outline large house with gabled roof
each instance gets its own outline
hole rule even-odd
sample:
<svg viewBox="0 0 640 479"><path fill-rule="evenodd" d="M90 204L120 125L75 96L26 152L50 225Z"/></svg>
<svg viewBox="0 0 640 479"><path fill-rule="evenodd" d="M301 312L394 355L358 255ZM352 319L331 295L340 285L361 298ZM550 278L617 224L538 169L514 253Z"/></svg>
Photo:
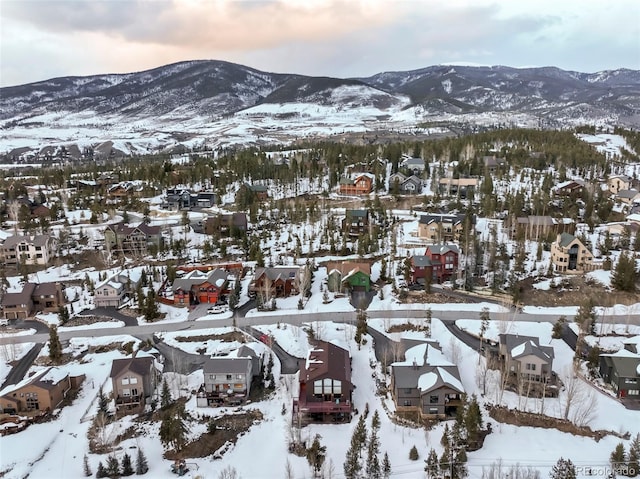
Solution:
<svg viewBox="0 0 640 479"><path fill-rule="evenodd" d="M174 305L179 306L186 306L205 303L211 304L215 304L223 301L227 292L229 273L225 270L220 268L216 268L212 270L205 272L195 269L180 278L174 280L172 287Z"/></svg>
<svg viewBox="0 0 640 479"><path fill-rule="evenodd" d="M306 420L315 420L350 421L353 409L352 392L354 388L351 378L351 359L348 351L340 346L331 342L320 341L315 343L308 353L306 360L301 366L299 376L300 385L298 398L293 401L293 414L298 415Z"/></svg>
<svg viewBox="0 0 640 479"><path fill-rule="evenodd" d="M622 349L614 353L609 353L601 354L599 368L600 374L604 381L610 385L618 398L623 399L634 400L640 402L640 335L638 335L624 340Z"/></svg>
<svg viewBox="0 0 640 479"><path fill-rule="evenodd" d="M391 392L397 410L405 412L416 411L424 418L444 418L454 416L465 392L457 366L448 360L443 354L439 345L436 341L425 341L408 349L404 355L404 360L391 363Z"/></svg>
<svg viewBox="0 0 640 479"><path fill-rule="evenodd" d="M112 225L108 225L104 231L105 247L111 251L126 254L141 255L145 255L152 246L159 247L162 241L161 231L159 226L151 226L143 222L136 226L129 226L121 222Z"/></svg>
<svg viewBox="0 0 640 479"><path fill-rule="evenodd" d="M555 271L559 273L583 273L593 271L602 268L602 263L594 262L594 256L584 244L576 237L568 233L563 233L558 235L556 240L551 244L551 262Z"/></svg>
<svg viewBox="0 0 640 479"><path fill-rule="evenodd" d="M457 246L453 244L435 244L428 245L425 251L425 256L430 259L432 275L432 279L438 282L448 281L456 276L458 271L459 257L459 250Z"/></svg>
<svg viewBox="0 0 640 479"><path fill-rule="evenodd" d="M139 356L135 355L127 358L113 360L110 375L112 386L113 395L116 405L116 409L118 413L137 413L143 410L147 399L151 396L157 385L159 375L156 368L154 356Z"/></svg>
<svg viewBox="0 0 640 479"><path fill-rule="evenodd" d="M499 353L506 370L517 378L529 382L549 382L552 376L554 353L553 347L540 345L537 337L517 335L518 334L499 334Z"/></svg>

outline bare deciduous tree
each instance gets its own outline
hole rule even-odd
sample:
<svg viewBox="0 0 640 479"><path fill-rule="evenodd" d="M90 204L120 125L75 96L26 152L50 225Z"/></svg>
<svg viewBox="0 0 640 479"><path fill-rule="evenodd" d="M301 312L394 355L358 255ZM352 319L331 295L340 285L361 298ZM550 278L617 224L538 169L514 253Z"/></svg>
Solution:
<svg viewBox="0 0 640 479"><path fill-rule="evenodd" d="M563 415L564 419L570 420L575 424L579 426L584 426L589 424L596 414L597 399L593 390L569 367L564 372L562 378L564 385L564 389L561 401L563 408Z"/></svg>

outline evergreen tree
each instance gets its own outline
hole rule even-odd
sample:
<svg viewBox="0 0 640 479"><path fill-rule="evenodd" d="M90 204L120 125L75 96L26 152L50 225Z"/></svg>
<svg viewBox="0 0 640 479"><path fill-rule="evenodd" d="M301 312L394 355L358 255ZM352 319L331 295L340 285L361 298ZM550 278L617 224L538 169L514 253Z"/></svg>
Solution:
<svg viewBox="0 0 640 479"><path fill-rule="evenodd" d="M143 475L147 473L149 468L148 469L148 465L146 457L140 447L138 447L138 451L136 461L136 474L139 475Z"/></svg>
<svg viewBox="0 0 640 479"><path fill-rule="evenodd" d="M615 290L629 292L634 292L636 288L637 273L635 265L635 258L630 254L623 251L621 254L613 272L611 276L611 284Z"/></svg>
<svg viewBox="0 0 640 479"><path fill-rule="evenodd" d="M70 318L69 313L67 309L63 304L59 307L58 314L58 318L61 326L68 322Z"/></svg>
<svg viewBox="0 0 640 479"><path fill-rule="evenodd" d="M640 475L640 433L638 433L631 443L629 447L628 461L627 466L627 472L629 477L635 477Z"/></svg>
<svg viewBox="0 0 640 479"><path fill-rule="evenodd" d="M152 288L150 288L146 296L144 303L144 319L148 322L152 322L157 319L160 315L158 305L156 301L155 294Z"/></svg>
<svg viewBox="0 0 640 479"><path fill-rule="evenodd" d="M425 469L424 469L427 474L428 479L434 479L438 476L439 466L438 457L435 449L431 448L426 460L425 461Z"/></svg>
<svg viewBox="0 0 640 479"><path fill-rule="evenodd" d="M49 357L51 361L55 364L59 363L62 357L62 348L60 340L57 331L57 327L54 325L50 326L49 339Z"/></svg>
<svg viewBox="0 0 640 479"><path fill-rule="evenodd" d="M409 459L413 461L415 461L419 459L419 454L416 446L414 445L413 445L409 453Z"/></svg>
<svg viewBox="0 0 640 479"><path fill-rule="evenodd" d="M182 449L186 442L186 436L188 432L188 428L185 421L186 417L186 413L183 404L179 404L172 410L168 410L164 412L163 419L160 426L159 434L162 444L166 447L171 447L178 452Z"/></svg>
<svg viewBox="0 0 640 479"><path fill-rule="evenodd" d="M131 458L125 451L125 453L122 459L122 476L130 476L134 474L134 470L132 464Z"/></svg>
<svg viewBox="0 0 640 479"><path fill-rule="evenodd" d="M306 457L308 462L311 467L314 477L318 477L323 465L326 458L326 446L322 446L320 442L321 435L316 434L313 442L310 448L306 449Z"/></svg>
<svg viewBox="0 0 640 479"><path fill-rule="evenodd" d="M171 393L169 389L168 384L165 377L163 381L161 395L161 408L166 408L172 404L172 400Z"/></svg>
<svg viewBox="0 0 640 479"><path fill-rule="evenodd" d="M625 449L624 445L621 441L616 447L614 451L610 454L610 462L612 469L618 473L623 469L626 464L626 460L627 458Z"/></svg>
<svg viewBox="0 0 640 479"><path fill-rule="evenodd" d="M96 474L96 478L103 478L107 477L107 472L102 462L100 461L98 464L98 466Z"/></svg>
<svg viewBox="0 0 640 479"><path fill-rule="evenodd" d="M351 445L347 451L345 461L343 465L344 474L346 479L355 479L359 477L359 474L362 468L362 466L360 462L359 449L357 442L358 441L354 441L354 437L352 435Z"/></svg>
<svg viewBox="0 0 640 479"><path fill-rule="evenodd" d="M99 414L103 414L105 417L108 416L109 410L109 400L105 394L103 392L102 386L100 386L98 396L98 412Z"/></svg>
<svg viewBox="0 0 640 479"><path fill-rule="evenodd" d="M553 467L550 473L550 479L576 479L576 471L574 466L571 460L565 459L561 457Z"/></svg>
<svg viewBox="0 0 640 479"><path fill-rule="evenodd" d="M367 430L364 415L360 415L359 419L353 434L352 439L352 444L355 443L358 453L358 457L362 457L362 451L365 446L367 435Z"/></svg>
<svg viewBox="0 0 640 479"><path fill-rule="evenodd" d="M357 319L356 330L354 339L358 345L359 350L363 340L363 336L367 334L367 312L363 309L358 309L357 315Z"/></svg>
<svg viewBox="0 0 640 479"><path fill-rule="evenodd" d="M116 457L111 455L107 458L106 467L106 471L107 477L112 478L116 478L120 476L120 470L119 463Z"/></svg>
<svg viewBox="0 0 640 479"><path fill-rule="evenodd" d="M382 467L382 475L384 479L388 479L390 477L391 473L391 464L387 453L386 451L383 458Z"/></svg>
<svg viewBox="0 0 640 479"><path fill-rule="evenodd" d="M83 458L83 470L85 477L89 477L92 476L92 473L88 459L88 456L85 454Z"/></svg>
<svg viewBox="0 0 640 479"><path fill-rule="evenodd" d="M376 410L372 419L372 425L367 448L366 473L369 478L380 479L382 473L378 457L380 444L378 436L378 433L380 425L380 419L377 410Z"/></svg>
<svg viewBox="0 0 640 479"><path fill-rule="evenodd" d="M590 334L594 332L597 317L594 305L593 300L589 298L580 305L577 315L574 317L574 321L579 325L582 332L586 334Z"/></svg>

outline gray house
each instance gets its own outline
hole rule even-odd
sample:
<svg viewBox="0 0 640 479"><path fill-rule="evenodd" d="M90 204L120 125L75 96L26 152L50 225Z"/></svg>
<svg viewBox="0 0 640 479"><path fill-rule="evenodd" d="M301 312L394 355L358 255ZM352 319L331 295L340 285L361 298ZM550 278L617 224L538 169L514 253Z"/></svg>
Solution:
<svg viewBox="0 0 640 479"><path fill-rule="evenodd" d="M607 354L601 354L600 359L600 374L605 382L609 383L612 387L618 398L622 399L626 398L640 402L640 336L636 336L623 342L623 348L615 353Z"/></svg>
<svg viewBox="0 0 640 479"><path fill-rule="evenodd" d="M204 382L197 394L197 407L204 407L222 404L240 404L248 399L253 378L259 376L261 367L261 359L254 350L247 346L241 346L233 355L209 358L203 366Z"/></svg>
<svg viewBox="0 0 640 479"><path fill-rule="evenodd" d="M458 368L444 357L438 343L434 341L413 346L406 351L404 361L396 362L391 365L391 387L394 402L398 411L416 411L424 418L445 418L456 414L464 389L460 379Z"/></svg>
<svg viewBox="0 0 640 479"><path fill-rule="evenodd" d="M538 338L534 337L509 334L499 334L499 351L500 357L505 365L505 369L518 378L531 382L547 382L551 379L554 354L553 346L540 346Z"/></svg>

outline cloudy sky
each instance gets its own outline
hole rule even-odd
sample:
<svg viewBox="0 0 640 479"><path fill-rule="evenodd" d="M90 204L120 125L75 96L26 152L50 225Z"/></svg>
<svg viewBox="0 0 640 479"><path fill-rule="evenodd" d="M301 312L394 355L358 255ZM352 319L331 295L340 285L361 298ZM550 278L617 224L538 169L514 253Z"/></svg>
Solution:
<svg viewBox="0 0 640 479"><path fill-rule="evenodd" d="M640 0L628 0L307 0L0 0L0 86L32 82L60 76L138 71L182 60L201 59L227 60L267 71L343 77L366 76L383 71L415 69L438 63L464 63L488 65L531 66L553 65L566 69L590 72L621 67L640 69Z"/></svg>

